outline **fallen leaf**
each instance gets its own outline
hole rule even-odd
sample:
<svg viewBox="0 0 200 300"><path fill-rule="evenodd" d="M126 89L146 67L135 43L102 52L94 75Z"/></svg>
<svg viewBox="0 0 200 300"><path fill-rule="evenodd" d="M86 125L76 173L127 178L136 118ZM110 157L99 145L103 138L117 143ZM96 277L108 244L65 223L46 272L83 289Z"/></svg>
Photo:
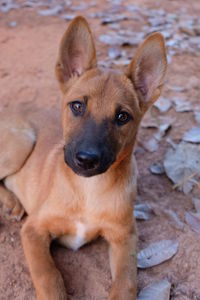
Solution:
<svg viewBox="0 0 200 300"><path fill-rule="evenodd" d="M159 264L168 260L176 254L178 250L178 246L179 246L177 241L169 240L161 240L161 241L154 243L150 245L146 248L140 251L137 256L138 260L138 268L147 268L158 265Z"/></svg>
<svg viewBox="0 0 200 300"><path fill-rule="evenodd" d="M185 92L186 89L184 87L180 86L173 85L175 86L170 86L170 89L175 92L182 93L180 92Z"/></svg>
<svg viewBox="0 0 200 300"><path fill-rule="evenodd" d="M130 59L120 58L122 59L115 60L114 59L113 64L118 65L116 66L120 65L124 66L129 65L131 60Z"/></svg>
<svg viewBox="0 0 200 300"><path fill-rule="evenodd" d="M146 142L143 143L143 145L146 150L150 152L154 152L158 150L158 140L154 137L151 138L151 139Z"/></svg>
<svg viewBox="0 0 200 300"><path fill-rule="evenodd" d="M4 13L8 13L10 10L14 9L18 9L19 7L19 5L17 4L12 3L12 1L0 1L0 11Z"/></svg>
<svg viewBox="0 0 200 300"><path fill-rule="evenodd" d="M115 15L117 14L113 15L111 15L104 18L101 22L102 25L105 25L113 23L119 22L123 20L127 20L128 19L126 15L124 14Z"/></svg>
<svg viewBox="0 0 200 300"><path fill-rule="evenodd" d="M200 143L200 127L197 127L193 128L184 134L183 140L187 142L196 143Z"/></svg>
<svg viewBox="0 0 200 300"><path fill-rule="evenodd" d="M151 173L157 175L161 175L165 173L163 165L160 163L153 163L150 167L150 169Z"/></svg>
<svg viewBox="0 0 200 300"><path fill-rule="evenodd" d="M16 21L12 21L8 23L9 27L12 27L13 28L17 26L17 22Z"/></svg>
<svg viewBox="0 0 200 300"><path fill-rule="evenodd" d="M200 175L200 148L196 145L191 144L183 142L179 143L181 144L175 145L173 149L168 149L165 156L163 164L167 175L172 181L178 189L183 191L186 195L192 190L193 186L197 183L194 178Z"/></svg>
<svg viewBox="0 0 200 300"><path fill-rule="evenodd" d="M166 279L162 280L160 282L154 283L146 287L141 291L140 292L137 298L137 300L168 300L170 299L170 295L171 283Z"/></svg>
<svg viewBox="0 0 200 300"><path fill-rule="evenodd" d="M72 14L63 14L61 17L63 20L70 21L74 19L76 15Z"/></svg>
<svg viewBox="0 0 200 300"><path fill-rule="evenodd" d="M191 226L192 230L199 234L200 232L200 213L196 213L188 212L186 214L186 220L187 224Z"/></svg>
<svg viewBox="0 0 200 300"><path fill-rule="evenodd" d="M159 111L163 113L168 111L172 106L172 104L170 100L166 98L160 97L162 98L160 98L156 101L154 105Z"/></svg>
<svg viewBox="0 0 200 300"><path fill-rule="evenodd" d="M194 115L196 122L200 124L200 111L196 111L195 110Z"/></svg>
<svg viewBox="0 0 200 300"><path fill-rule="evenodd" d="M112 32L110 34L100 35L99 40L104 43L110 45L114 45L129 46L127 45L138 46L141 42L141 41L143 38L144 37L139 34L134 36L133 35L131 36L123 34L123 32L122 31L120 36L118 33Z"/></svg>
<svg viewBox="0 0 200 300"><path fill-rule="evenodd" d="M70 9L74 11L82 11L88 9L88 5L85 3L83 2L78 5L70 6Z"/></svg>
<svg viewBox="0 0 200 300"><path fill-rule="evenodd" d="M158 127L158 132L154 134L154 137L158 140L160 141L166 134L171 127L171 122L172 121L168 120L168 123L159 124L161 125Z"/></svg>
<svg viewBox="0 0 200 300"><path fill-rule="evenodd" d="M169 220L171 225L177 229L183 230L184 226L184 225L183 221L182 223L178 216L174 211L170 210L164 210L164 214L168 217Z"/></svg>
<svg viewBox="0 0 200 300"><path fill-rule="evenodd" d="M196 198L193 198L192 201L197 212L200 213L200 199Z"/></svg>
<svg viewBox="0 0 200 300"><path fill-rule="evenodd" d="M136 219L143 220L150 220L152 218L153 212L153 211L150 205L148 204L142 203L144 204L136 204L134 207L134 215Z"/></svg>
<svg viewBox="0 0 200 300"><path fill-rule="evenodd" d="M57 16L62 10L62 5L58 4L58 5L52 8L51 8L44 10L39 10L39 14L43 16Z"/></svg>
<svg viewBox="0 0 200 300"><path fill-rule="evenodd" d="M185 27L180 27L180 31L185 34L191 36L195 36L196 35L194 29L193 28Z"/></svg>
<svg viewBox="0 0 200 300"><path fill-rule="evenodd" d="M175 104L175 108L176 112L187 112L192 111L191 105L190 102L186 101L188 100L178 98L174 98L173 101Z"/></svg>
<svg viewBox="0 0 200 300"><path fill-rule="evenodd" d="M113 48L109 48L108 52L108 56L112 59L117 59L121 57L122 55L120 51L116 48L112 47Z"/></svg>

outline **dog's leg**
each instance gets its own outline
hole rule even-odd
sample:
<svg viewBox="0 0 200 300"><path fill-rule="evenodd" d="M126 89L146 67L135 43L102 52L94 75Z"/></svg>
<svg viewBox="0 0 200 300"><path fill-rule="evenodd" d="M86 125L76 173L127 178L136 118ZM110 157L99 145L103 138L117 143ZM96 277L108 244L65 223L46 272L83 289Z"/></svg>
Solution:
<svg viewBox="0 0 200 300"><path fill-rule="evenodd" d="M137 286L137 235L135 229L126 239L118 241L110 241L110 250L109 248L110 261L112 277L113 281L109 298L109 300L136 300Z"/></svg>
<svg viewBox="0 0 200 300"><path fill-rule="evenodd" d="M2 183L0 183L0 201L3 205L3 210L5 213L7 218L11 220L20 221L24 214L24 209L23 207L15 195L10 191L6 189Z"/></svg>
<svg viewBox="0 0 200 300"><path fill-rule="evenodd" d="M39 227L35 221L29 217L23 227L21 232L22 240L24 251L29 268L35 288L36 288L37 300L66 300L67 298L65 289L63 281L61 275L57 269L50 254L50 237L49 233Z"/></svg>

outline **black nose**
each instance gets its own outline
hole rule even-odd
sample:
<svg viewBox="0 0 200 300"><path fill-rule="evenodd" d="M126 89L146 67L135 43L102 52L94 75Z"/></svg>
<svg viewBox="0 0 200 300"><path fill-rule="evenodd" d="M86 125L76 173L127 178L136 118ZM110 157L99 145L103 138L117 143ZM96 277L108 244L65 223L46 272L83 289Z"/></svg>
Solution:
<svg viewBox="0 0 200 300"><path fill-rule="evenodd" d="M94 152L89 152L81 151L77 153L76 154L76 161L78 166L86 170L91 169L92 169L96 168L99 164L100 159L100 155L98 153Z"/></svg>

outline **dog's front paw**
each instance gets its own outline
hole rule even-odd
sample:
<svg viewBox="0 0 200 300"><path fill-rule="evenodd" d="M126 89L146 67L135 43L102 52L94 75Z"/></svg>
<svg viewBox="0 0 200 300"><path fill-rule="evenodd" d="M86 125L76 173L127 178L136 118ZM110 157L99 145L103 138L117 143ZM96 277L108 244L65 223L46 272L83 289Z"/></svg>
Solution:
<svg viewBox="0 0 200 300"><path fill-rule="evenodd" d="M110 297L109 295L109 300L136 300L137 287L133 285L127 284L126 283L122 284L122 282L118 283L113 283L112 287L111 288Z"/></svg>
<svg viewBox="0 0 200 300"><path fill-rule="evenodd" d="M59 270L54 269L48 274L41 276L41 277L40 281L36 283L36 288L37 300L67 300L67 294L65 289L63 280L61 274L57 271Z"/></svg>
<svg viewBox="0 0 200 300"><path fill-rule="evenodd" d="M14 221L20 221L22 218L25 212L24 208L23 207L15 195L11 192L3 188L3 193L0 193L0 202L3 203L3 212L6 218L6 219Z"/></svg>

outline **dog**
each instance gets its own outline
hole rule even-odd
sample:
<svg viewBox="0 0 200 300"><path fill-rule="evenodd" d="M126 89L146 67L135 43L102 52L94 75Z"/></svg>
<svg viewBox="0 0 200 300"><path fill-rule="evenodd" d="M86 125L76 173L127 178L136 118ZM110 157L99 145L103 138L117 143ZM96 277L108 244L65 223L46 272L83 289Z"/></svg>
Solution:
<svg viewBox="0 0 200 300"><path fill-rule="evenodd" d="M133 211L137 180L137 168L133 152L139 125L145 112L159 97L163 86L167 65L164 39L160 33L152 33L137 50L125 73L114 70L103 70L97 66L96 53L92 33L86 20L80 16L72 21L63 36L60 44L56 66L56 76L62 92L62 108L60 113L54 109L32 110L4 113L0 120L0 152L0 199L11 218L20 220L25 211L28 215L21 231L22 244L38 300L65 300L67 296L62 277L55 265L49 250L51 241L55 239L62 245L75 250L99 236L103 237L109 244L109 253L112 281L109 300L136 300L137 288L137 234Z"/></svg>

